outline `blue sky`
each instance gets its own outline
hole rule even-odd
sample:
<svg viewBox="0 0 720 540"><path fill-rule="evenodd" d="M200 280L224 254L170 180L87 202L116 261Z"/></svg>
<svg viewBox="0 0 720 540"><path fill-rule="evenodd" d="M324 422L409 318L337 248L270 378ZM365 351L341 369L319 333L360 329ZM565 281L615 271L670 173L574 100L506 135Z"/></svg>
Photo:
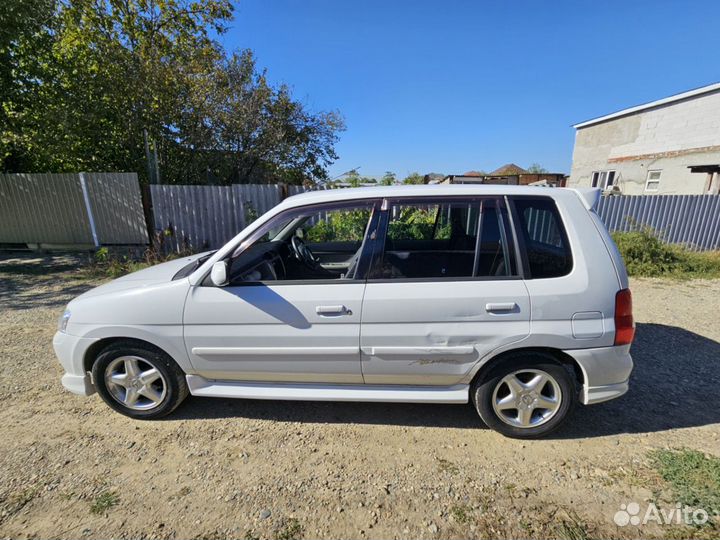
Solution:
<svg viewBox="0 0 720 540"><path fill-rule="evenodd" d="M340 158L330 169L333 176L358 166L363 175L379 175L390 169L402 177L411 172L461 173L472 169L489 171L511 161L525 167L536 161L554 172L570 172L574 134L571 124L720 80L720 48L716 23L720 18L720 2L716 1L444 1L243 0L236 5L235 22L221 40L228 49L252 48L273 82L290 84L295 95L314 110L339 109L348 124L337 147Z"/></svg>

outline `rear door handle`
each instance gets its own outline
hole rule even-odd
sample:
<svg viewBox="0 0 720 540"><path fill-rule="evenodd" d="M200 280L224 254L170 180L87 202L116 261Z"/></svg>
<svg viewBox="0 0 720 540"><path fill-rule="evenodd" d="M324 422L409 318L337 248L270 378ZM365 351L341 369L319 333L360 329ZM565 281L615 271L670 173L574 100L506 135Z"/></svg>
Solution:
<svg viewBox="0 0 720 540"><path fill-rule="evenodd" d="M487 312L506 312L515 310L517 308L517 304L514 302L508 302L506 303L487 303L485 307Z"/></svg>
<svg viewBox="0 0 720 540"><path fill-rule="evenodd" d="M316 313L321 316L331 316L348 315L352 315L352 311L343 305L322 305L320 306L316 306Z"/></svg>

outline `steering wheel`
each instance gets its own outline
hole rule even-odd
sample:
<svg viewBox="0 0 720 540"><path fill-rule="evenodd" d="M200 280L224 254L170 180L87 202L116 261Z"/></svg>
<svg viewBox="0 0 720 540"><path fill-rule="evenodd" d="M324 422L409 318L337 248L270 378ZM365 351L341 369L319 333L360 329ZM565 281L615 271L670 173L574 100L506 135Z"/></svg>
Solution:
<svg viewBox="0 0 720 540"><path fill-rule="evenodd" d="M293 235L291 238L291 244L295 257L306 266L311 269L315 269L320 261L307 246L300 237Z"/></svg>

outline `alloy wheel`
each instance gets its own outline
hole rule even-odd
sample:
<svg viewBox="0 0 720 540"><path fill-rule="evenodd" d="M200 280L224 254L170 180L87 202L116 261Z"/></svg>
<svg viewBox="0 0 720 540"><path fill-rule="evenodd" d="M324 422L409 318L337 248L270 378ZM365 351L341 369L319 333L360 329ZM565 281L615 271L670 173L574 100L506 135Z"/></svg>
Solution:
<svg viewBox="0 0 720 540"><path fill-rule="evenodd" d="M113 398L124 406L130 409L140 411L153 409L161 404L165 398L168 386L161 372L148 360L138 356L122 356L113 360L106 369L104 377L107 389Z"/></svg>
<svg viewBox="0 0 720 540"><path fill-rule="evenodd" d="M551 375L544 371L535 369L521 369L505 376L497 383L493 391L492 400L493 409L499 419L512 426L522 428L533 428L544 424L554 417L560 408L562 400L562 392L558 383Z"/></svg>

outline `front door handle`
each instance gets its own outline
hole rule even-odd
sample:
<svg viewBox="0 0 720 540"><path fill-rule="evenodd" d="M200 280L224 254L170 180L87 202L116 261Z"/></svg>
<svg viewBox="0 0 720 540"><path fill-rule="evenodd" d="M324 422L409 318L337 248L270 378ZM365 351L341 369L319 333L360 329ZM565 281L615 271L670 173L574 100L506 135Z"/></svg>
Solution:
<svg viewBox="0 0 720 540"><path fill-rule="evenodd" d="M352 315L352 311L343 305L322 305L320 306L316 306L316 313L321 316L333 316L348 315Z"/></svg>
<svg viewBox="0 0 720 540"><path fill-rule="evenodd" d="M517 308L517 304L514 302L508 302L506 303L487 303L485 307L487 312L506 312L513 311Z"/></svg>

